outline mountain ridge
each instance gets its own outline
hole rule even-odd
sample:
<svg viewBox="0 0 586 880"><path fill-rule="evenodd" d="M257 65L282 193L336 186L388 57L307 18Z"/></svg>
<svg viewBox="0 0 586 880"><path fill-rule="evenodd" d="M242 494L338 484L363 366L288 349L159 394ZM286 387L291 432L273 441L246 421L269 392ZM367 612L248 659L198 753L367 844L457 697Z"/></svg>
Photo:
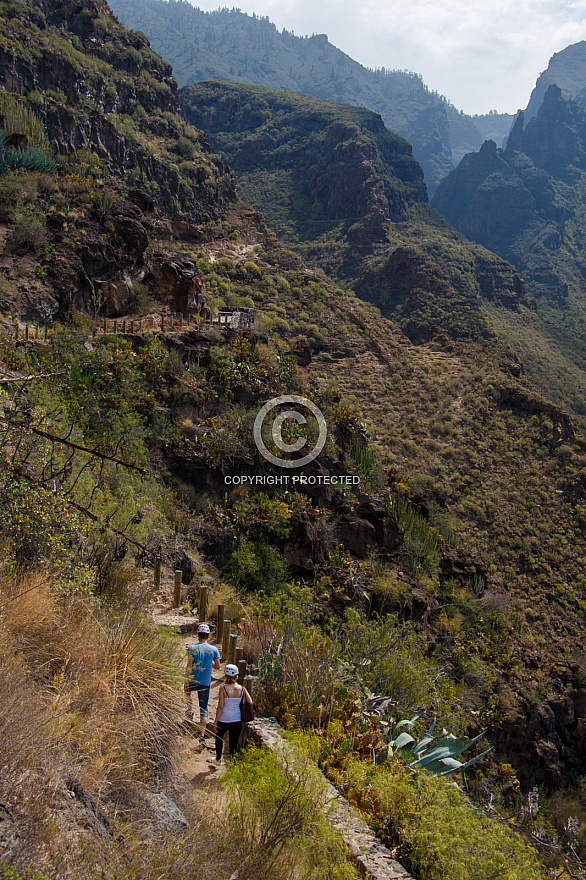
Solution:
<svg viewBox="0 0 586 880"><path fill-rule="evenodd" d="M533 89L525 111L525 117L528 122L536 115L548 89L552 85L557 85L561 90L562 97L575 100L579 104L584 105L586 98L586 40L568 46L550 58L547 69L540 74Z"/></svg>
<svg viewBox="0 0 586 880"><path fill-rule="evenodd" d="M128 25L145 31L159 52L174 64L175 74L181 86L212 78L293 90L330 100L366 107L380 114L388 128L410 141L414 148L414 154L423 166L428 187L432 193L438 182L464 154L482 143L483 138L475 119L460 112L444 98L427 88L419 75L403 71L369 70L329 43L326 34L300 38L286 31L281 32L266 18L251 17L236 10L205 13L183 2L162 3L157 0L115 0L113 9ZM479 117L505 136L509 126L509 117ZM175 26L171 23L174 16L178 18Z"/></svg>
<svg viewBox="0 0 586 880"><path fill-rule="evenodd" d="M181 88L180 98L186 118L198 128L205 128L213 146L238 174L238 185L248 201L262 211L283 241L308 261L381 308L383 313L394 319L412 340L425 341L434 323L442 326L457 338L474 338L487 332L477 304L483 295L514 308L527 304L521 282L505 263L457 238L429 208L420 166L412 157L409 143L386 129L380 116L370 111L286 91L212 81Z"/></svg>
<svg viewBox="0 0 586 880"><path fill-rule="evenodd" d="M191 832L167 832L153 817L152 794L176 798L191 819L197 778L179 790L173 773L183 682L167 661L177 642L162 640L137 617L151 599L171 604L171 596L154 591L151 562L162 557L171 589L174 572L183 571L185 619L192 620L201 584L210 585L261 673L256 707L292 726L303 717L329 771L381 828L386 842L436 880L469 868L481 880L506 870L512 880L543 880L547 872L534 855L518 860L521 843L508 826L525 822L519 805L536 784L556 790L579 782L586 740L586 665L584 655L586 446L573 418L536 392L517 353L522 329L544 333L540 317L521 303L517 311L492 302L508 289L484 271L483 315L501 326L490 338L454 338L437 325L416 345L373 307L282 246L258 212L238 201L235 176L202 133L180 115L168 67L144 40L116 23L104 2L13 1L0 7L0 80L3 111L24 154L3 142L4 163L40 159L24 142L48 120L54 140L52 161L0 173L0 360L2 367L0 474L0 539L3 555L0 665L10 698L0 703L1 729L6 732L0 779L2 837L9 875L54 872L94 880L96 872L138 880L172 870L180 880L192 878L195 864L225 880L239 867L216 858L217 826L198 847ZM324 211L337 195L336 181L354 162L332 169L331 150L366 159L365 213L389 200L396 219L379 256L400 281L403 307L438 310L442 290L450 295L451 320L464 323L479 303L460 258L464 249L498 267L503 260L466 242L423 204L422 173L404 141L352 107L349 117L312 133L325 154ZM484 733L496 746L468 776L474 811L454 787L431 780L423 813L439 812L436 828L412 821L422 805L410 771L389 749L364 692L392 701L392 714L404 718L423 712L472 737ZM292 392L320 407L328 424L327 444L298 492L266 480L275 475L255 445L253 425L264 401ZM387 178L371 131L414 179ZM254 316L254 325L233 330L208 321L217 312ZM311 704L277 670L309 680ZM406 804L404 823L388 822L394 797ZM332 486L332 474L360 480L360 491ZM563 841L571 794L556 820ZM511 824L491 819L492 796ZM451 827L448 868L444 856L446 822ZM32 318L43 321L48 339L29 326ZM370 249L368 223L355 231Z"/></svg>

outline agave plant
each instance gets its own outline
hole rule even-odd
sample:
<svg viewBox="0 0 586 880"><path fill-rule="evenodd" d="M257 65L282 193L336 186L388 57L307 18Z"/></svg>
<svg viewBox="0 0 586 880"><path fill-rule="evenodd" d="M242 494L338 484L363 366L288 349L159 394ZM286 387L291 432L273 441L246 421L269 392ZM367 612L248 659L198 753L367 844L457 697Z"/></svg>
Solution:
<svg viewBox="0 0 586 880"><path fill-rule="evenodd" d="M493 746L486 750L479 755L465 762L459 761L458 757L466 750L480 740L484 732L471 739L464 737L457 737L444 731L438 735L434 735L435 720L419 743L409 732L421 716L416 714L412 719L399 722L388 736L388 745L376 757L376 763L383 763L397 754L408 761L408 767L412 769L424 769L439 777L461 772L465 781L465 770L490 752Z"/></svg>
<svg viewBox="0 0 586 880"><path fill-rule="evenodd" d="M49 158L38 148L29 149L17 148L7 145L7 138L5 132L0 132L0 174L5 173L8 169L13 170L17 170L21 168L31 171L50 173L54 172L56 168L55 162Z"/></svg>

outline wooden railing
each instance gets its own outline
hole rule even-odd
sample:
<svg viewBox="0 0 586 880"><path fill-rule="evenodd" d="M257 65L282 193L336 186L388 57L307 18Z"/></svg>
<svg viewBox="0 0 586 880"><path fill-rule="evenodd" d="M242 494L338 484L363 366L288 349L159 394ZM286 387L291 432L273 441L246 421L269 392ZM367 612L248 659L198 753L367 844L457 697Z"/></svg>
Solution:
<svg viewBox="0 0 586 880"><path fill-rule="evenodd" d="M194 329L251 329L254 325L255 315L249 315L244 326L239 324L234 328L233 317L240 312L234 309L234 312L225 311L211 318L198 315L168 312L161 312L138 318L96 318L96 327L94 332L109 335L143 334L149 332L157 332L167 334ZM15 342L21 340L27 341L32 339L48 341L50 334L50 325L16 321L14 325Z"/></svg>

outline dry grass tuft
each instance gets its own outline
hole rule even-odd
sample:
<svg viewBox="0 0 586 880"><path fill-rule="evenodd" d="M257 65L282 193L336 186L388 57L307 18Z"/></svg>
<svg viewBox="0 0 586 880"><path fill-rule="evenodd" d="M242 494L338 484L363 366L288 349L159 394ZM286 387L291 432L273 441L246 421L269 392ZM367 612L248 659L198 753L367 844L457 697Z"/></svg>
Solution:
<svg viewBox="0 0 586 880"><path fill-rule="evenodd" d="M233 627L240 622L246 614L246 609L235 594L235 589L233 585L220 581L214 585L208 604L207 615L210 620L217 620L217 612L219 604L225 604L225 619L231 619Z"/></svg>
<svg viewBox="0 0 586 880"><path fill-rule="evenodd" d="M173 744L183 706L175 643L159 636L138 613L117 614L104 610L90 595L63 595L49 577L33 572L23 579L0 578L0 672L3 684L3 699L0 705L0 800L11 811L19 833L17 852L7 854L18 868L43 863L51 852L49 861L66 857L56 851L63 845L63 815L70 813L71 796L65 782L75 776L86 791L106 803L120 797L120 792L140 779L143 784L170 771L173 755ZM85 815L82 825L95 820Z"/></svg>

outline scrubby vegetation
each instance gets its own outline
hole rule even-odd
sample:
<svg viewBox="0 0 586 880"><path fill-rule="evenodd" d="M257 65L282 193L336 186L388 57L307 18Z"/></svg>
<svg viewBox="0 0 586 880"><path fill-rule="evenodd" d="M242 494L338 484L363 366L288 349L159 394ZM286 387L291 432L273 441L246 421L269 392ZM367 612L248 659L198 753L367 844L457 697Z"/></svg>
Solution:
<svg viewBox="0 0 586 880"><path fill-rule="evenodd" d="M54 170L13 169L0 176L0 213L6 236L0 264L0 542L2 551L0 641L7 698L0 711L5 768L0 772L5 874L93 877L229 877L244 863L259 876L354 877L320 815L322 794L309 769L301 783L262 755L248 755L227 774L228 788L217 805L234 846L228 850L193 802L193 788L176 772L182 709L176 641L156 633L149 616L155 556L206 575L227 606L247 659L259 671L257 709L306 734L312 759L338 783L418 877L533 877L579 869L584 860L581 781L584 587L584 442L569 414L536 393L512 360L478 342L455 342L438 330L425 345L415 346L381 314L280 246L259 215L209 186L197 205L157 183L159 173L172 181L209 161L203 140L184 131L162 63L139 35L126 33L101 4L88 1L65 21L61 4L48 5L65 30L41 26L37 8L23 3L14 29L16 58L31 63L34 28L42 58L58 59L97 105L96 130L110 132L115 162L98 139L75 151L57 139ZM262 401L292 391L320 406L329 427L321 457L302 475L347 478L348 482L252 482L276 474L255 448L252 427ZM413 774L414 761L391 734L399 723L415 717L413 732L419 739L433 722L471 743L468 787ZM30 138L39 118L52 133L83 106L46 90L28 93ZM155 114L124 113L104 128L102 111L141 78L139 107L154 105ZM162 830L152 798L169 791L192 827L174 833ZM237 331L210 325L208 317L223 307L256 309L254 327ZM467 284L446 239L440 252L453 289ZM312 426L283 425L288 439L311 439ZM142 155L145 180L127 167ZM186 614L196 605L195 584L184 601ZM216 184L232 178L218 159ZM151 146L154 165L139 150L143 138ZM162 135L148 130L147 118L160 120ZM438 830L447 827L454 842L448 848ZM290 824L270 838L283 814ZM1 27L15 17L5 9Z"/></svg>

